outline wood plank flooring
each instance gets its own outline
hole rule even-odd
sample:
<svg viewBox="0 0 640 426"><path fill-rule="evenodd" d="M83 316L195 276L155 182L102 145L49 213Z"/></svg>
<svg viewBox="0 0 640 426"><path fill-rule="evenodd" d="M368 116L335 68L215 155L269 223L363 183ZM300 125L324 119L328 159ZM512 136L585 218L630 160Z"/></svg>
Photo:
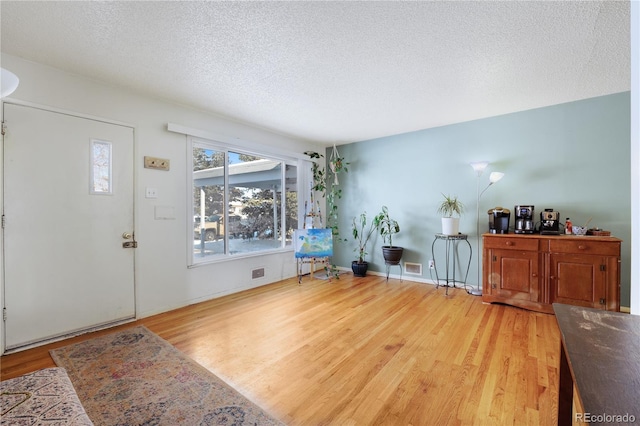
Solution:
<svg viewBox="0 0 640 426"><path fill-rule="evenodd" d="M469 295L462 289L449 290L449 295L431 285L374 276L359 278L346 274L330 282L305 278L301 284L292 279L194 305L117 327L5 356L0 359L2 380L38 369L55 366L48 354L49 349L141 323L174 345L285 423L292 425L424 425L444 424L549 425L556 423L560 339L555 317L507 306L482 304L481 298Z"/></svg>

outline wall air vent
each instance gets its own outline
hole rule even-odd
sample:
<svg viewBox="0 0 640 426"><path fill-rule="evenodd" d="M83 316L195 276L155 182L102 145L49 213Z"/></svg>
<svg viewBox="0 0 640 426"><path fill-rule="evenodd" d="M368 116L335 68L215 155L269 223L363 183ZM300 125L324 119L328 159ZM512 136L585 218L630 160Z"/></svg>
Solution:
<svg viewBox="0 0 640 426"><path fill-rule="evenodd" d="M406 262L404 264L404 269L406 274L417 275L422 275L422 264L418 263L414 263Z"/></svg>
<svg viewBox="0 0 640 426"><path fill-rule="evenodd" d="M253 269L252 272L252 279L255 279L264 277L265 273L265 271L263 267L261 268Z"/></svg>

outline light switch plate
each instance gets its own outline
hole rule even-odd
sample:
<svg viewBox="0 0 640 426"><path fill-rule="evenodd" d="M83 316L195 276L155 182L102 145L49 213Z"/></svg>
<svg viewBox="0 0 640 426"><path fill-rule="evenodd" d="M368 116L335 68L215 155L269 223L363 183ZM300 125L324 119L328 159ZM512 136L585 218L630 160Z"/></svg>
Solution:
<svg viewBox="0 0 640 426"><path fill-rule="evenodd" d="M145 193L145 198L158 198L158 192L157 188L155 188L147 187Z"/></svg>
<svg viewBox="0 0 640 426"><path fill-rule="evenodd" d="M145 156L144 159L144 167L159 170L169 171L170 167L170 160L168 159L159 158L155 157Z"/></svg>

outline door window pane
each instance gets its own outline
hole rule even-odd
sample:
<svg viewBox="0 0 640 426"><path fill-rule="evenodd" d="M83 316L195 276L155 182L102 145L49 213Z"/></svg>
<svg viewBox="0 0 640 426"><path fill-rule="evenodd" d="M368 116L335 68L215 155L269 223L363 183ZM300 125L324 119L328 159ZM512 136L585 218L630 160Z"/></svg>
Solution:
<svg viewBox="0 0 640 426"><path fill-rule="evenodd" d="M110 142L97 140L91 140L91 173L90 192L93 194L112 194L112 181L111 177L112 165L112 143Z"/></svg>

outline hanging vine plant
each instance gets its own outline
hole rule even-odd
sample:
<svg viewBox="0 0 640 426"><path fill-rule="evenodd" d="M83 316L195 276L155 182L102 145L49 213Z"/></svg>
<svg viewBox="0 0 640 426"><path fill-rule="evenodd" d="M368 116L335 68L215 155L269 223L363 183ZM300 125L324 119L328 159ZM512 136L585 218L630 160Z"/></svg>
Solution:
<svg viewBox="0 0 640 426"><path fill-rule="evenodd" d="M311 189L314 191L322 193L323 197L325 196L326 186L326 172L324 167L320 167L320 166L315 160L312 164L312 175L313 181ZM309 156L312 159L317 159L324 158L323 155L313 151L306 151L305 155Z"/></svg>
<svg viewBox="0 0 640 426"><path fill-rule="evenodd" d="M343 158L339 156L337 149L334 144L333 151L328 164L333 176L331 184L328 183L330 177L325 168L320 166L316 161L312 162L312 176L313 180L311 189L316 192L320 192L326 198L327 206L327 212L326 227L331 229L334 241L338 241L343 242L348 240L340 237L338 207L337 202L342 196L342 191L339 187L339 174L348 172L347 166L350 164ZM317 159L324 158L324 155L311 151L304 152L312 159ZM338 271L336 266L332 264L330 271L332 275L338 278Z"/></svg>
<svg viewBox="0 0 640 426"><path fill-rule="evenodd" d="M347 173L349 164L342 156L341 158L336 147L334 144L332 153L329 162L329 167L333 175L333 181L330 186L330 190L327 194L327 205L328 209L327 220L327 226L332 229L332 234L335 240L344 242L348 239L340 237L339 222L338 207L337 203L340 198L342 198L342 191L339 187L339 175L342 173Z"/></svg>
<svg viewBox="0 0 640 426"><path fill-rule="evenodd" d="M337 175L342 172L349 172L346 166L350 164L344 161L346 160L342 157L339 157L337 150L334 145L334 153L336 156L332 156L330 160L330 168L334 174L334 181L337 186L339 183L337 179Z"/></svg>

